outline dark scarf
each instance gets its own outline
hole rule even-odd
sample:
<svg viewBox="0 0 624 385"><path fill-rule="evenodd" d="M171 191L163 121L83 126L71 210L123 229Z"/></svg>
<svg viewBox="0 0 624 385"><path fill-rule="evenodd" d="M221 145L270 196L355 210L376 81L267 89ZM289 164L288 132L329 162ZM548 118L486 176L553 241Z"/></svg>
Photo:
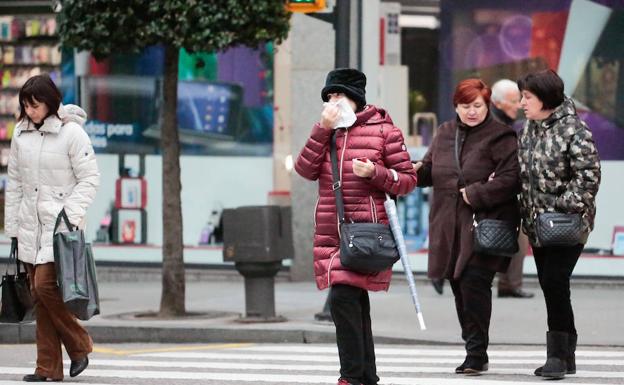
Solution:
<svg viewBox="0 0 624 385"><path fill-rule="evenodd" d="M514 124L515 120L511 118L503 111L499 109L493 104L491 104L490 107L490 111L495 119L498 121L511 127Z"/></svg>

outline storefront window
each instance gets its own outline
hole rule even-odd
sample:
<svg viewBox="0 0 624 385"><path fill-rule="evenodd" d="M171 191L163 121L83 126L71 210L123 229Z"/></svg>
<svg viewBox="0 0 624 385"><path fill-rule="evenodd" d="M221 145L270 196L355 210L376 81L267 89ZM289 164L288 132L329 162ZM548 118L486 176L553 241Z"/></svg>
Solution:
<svg viewBox="0 0 624 385"><path fill-rule="evenodd" d="M458 81L467 77L477 76L483 78L490 85L502 77L515 80L529 72L550 68L556 70L565 82L565 93L574 99L580 116L587 122L593 132L601 158L605 160L624 160L624 46L621 38L624 34L624 1L556 0L552 1L530 0L514 2L505 2L490 0L477 0L468 2L459 0L441 0L441 37L440 116L445 120L453 117L452 93Z"/></svg>
<svg viewBox="0 0 624 385"><path fill-rule="evenodd" d="M190 53L180 50L178 94L178 125L182 154L221 155L270 155L272 151L273 111L273 48L270 43L257 49L238 47L219 53ZM76 86L71 88L77 91L64 101L78 103L86 110L89 117L86 127L98 152L121 153L159 153L159 146L161 114L163 105L162 96L163 48L151 47L136 55L117 55L99 62L92 58L88 59L86 75L76 76L76 68L80 67L73 55L64 56L64 79L75 79Z"/></svg>

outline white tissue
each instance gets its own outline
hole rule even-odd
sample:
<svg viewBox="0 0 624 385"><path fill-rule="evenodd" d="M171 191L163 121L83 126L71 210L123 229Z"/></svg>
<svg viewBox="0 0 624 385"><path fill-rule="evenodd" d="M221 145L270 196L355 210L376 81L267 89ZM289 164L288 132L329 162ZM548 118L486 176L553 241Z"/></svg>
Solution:
<svg viewBox="0 0 624 385"><path fill-rule="evenodd" d="M347 98L344 97L335 102L329 102L323 103L323 106L330 105L334 105L338 107L340 114L338 119L333 129L350 127L354 124L356 120L356 116Z"/></svg>

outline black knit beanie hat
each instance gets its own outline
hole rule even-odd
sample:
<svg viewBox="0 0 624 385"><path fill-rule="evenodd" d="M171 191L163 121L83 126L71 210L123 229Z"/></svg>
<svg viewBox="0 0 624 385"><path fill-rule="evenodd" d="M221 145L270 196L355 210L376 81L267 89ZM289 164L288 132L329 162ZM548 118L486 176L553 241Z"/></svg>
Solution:
<svg viewBox="0 0 624 385"><path fill-rule="evenodd" d="M350 68L339 68L328 73L325 85L321 92L322 101L327 102L329 99L328 94L333 93L343 93L349 98L355 102L359 111L366 105L365 93L366 81L366 75L358 70Z"/></svg>

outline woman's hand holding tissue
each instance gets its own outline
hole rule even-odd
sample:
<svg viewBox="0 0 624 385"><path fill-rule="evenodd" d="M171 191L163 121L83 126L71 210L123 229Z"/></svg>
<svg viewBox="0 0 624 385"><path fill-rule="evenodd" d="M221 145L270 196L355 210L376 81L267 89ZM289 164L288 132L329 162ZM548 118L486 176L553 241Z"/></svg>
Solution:
<svg viewBox="0 0 624 385"><path fill-rule="evenodd" d="M324 103L324 108L321 115L320 126L325 129L329 130L333 130L337 122L340 118L340 109L336 105L328 103Z"/></svg>

